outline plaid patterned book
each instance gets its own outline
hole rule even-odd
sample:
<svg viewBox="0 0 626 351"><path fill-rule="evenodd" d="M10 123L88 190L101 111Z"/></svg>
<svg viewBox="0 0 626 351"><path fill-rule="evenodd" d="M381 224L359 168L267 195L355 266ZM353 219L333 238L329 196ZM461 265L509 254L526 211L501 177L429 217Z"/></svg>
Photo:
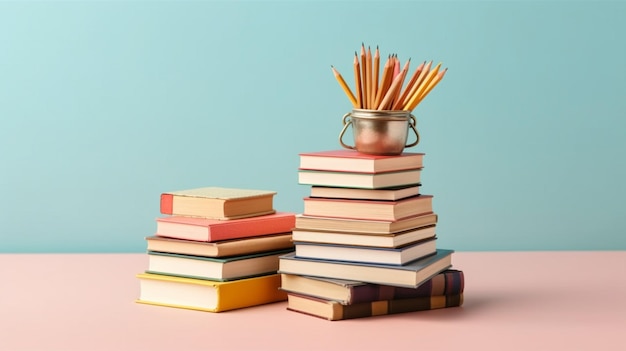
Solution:
<svg viewBox="0 0 626 351"><path fill-rule="evenodd" d="M343 305L335 301L320 299L313 297L288 293L288 310L298 312L317 317L333 321L402 313L422 311L461 306L463 302L463 294L449 295L443 295L402 299L386 300L371 302L367 302L349 305Z"/></svg>
<svg viewBox="0 0 626 351"><path fill-rule="evenodd" d="M282 274L281 281L281 289L289 293L314 297L337 302L346 305L385 300L401 299L445 295L455 295L462 294L464 290L464 275L461 270L449 269L438 274L425 282L417 288L408 288L366 283L363 282L286 274Z"/></svg>

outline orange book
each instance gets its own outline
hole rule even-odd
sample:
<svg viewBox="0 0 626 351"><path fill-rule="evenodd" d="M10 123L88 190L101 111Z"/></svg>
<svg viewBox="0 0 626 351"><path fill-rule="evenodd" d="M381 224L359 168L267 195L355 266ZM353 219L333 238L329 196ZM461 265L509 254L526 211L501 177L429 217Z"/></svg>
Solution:
<svg viewBox="0 0 626 351"><path fill-rule="evenodd" d="M358 200L346 199L318 198L308 197L304 198L304 208L303 215L308 216L331 217L361 219L371 220L394 221L409 217L415 216L433 211L432 203L433 195L418 195L396 201L374 200Z"/></svg>
<svg viewBox="0 0 626 351"><path fill-rule="evenodd" d="M295 224L295 214L287 212L278 212L273 214L225 221L221 220L180 216L176 216L157 218L157 226L156 235L161 236L181 239L210 242L233 239L259 236L264 235L290 232Z"/></svg>

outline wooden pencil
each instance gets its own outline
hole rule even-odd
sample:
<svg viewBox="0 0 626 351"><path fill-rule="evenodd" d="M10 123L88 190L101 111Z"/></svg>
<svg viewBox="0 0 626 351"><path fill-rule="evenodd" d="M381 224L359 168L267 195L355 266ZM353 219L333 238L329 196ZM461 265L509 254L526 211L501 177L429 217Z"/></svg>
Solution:
<svg viewBox="0 0 626 351"><path fill-rule="evenodd" d="M331 68L337 81L348 97L354 107L357 107L358 102L357 101L354 95L341 75L331 64Z"/></svg>
<svg viewBox="0 0 626 351"><path fill-rule="evenodd" d="M382 99L386 92L386 83L389 79L392 73L391 71L390 73L391 65L391 56L389 55L387 60L384 65L383 70L382 76L380 81L377 93L375 103L374 101L374 106L378 107Z"/></svg>
<svg viewBox="0 0 626 351"><path fill-rule="evenodd" d="M403 102L403 110L409 110L410 103L409 105L409 103L419 88L422 82L429 72L433 61L429 61L424 67L414 85L409 92L405 98Z"/></svg>
<svg viewBox="0 0 626 351"><path fill-rule="evenodd" d="M433 89L443 78L446 72L447 72L447 68L443 69L445 70L440 71L434 79L430 82L428 86L423 93L419 96L418 101L416 105L420 103Z"/></svg>
<svg viewBox="0 0 626 351"><path fill-rule="evenodd" d="M354 67L355 87L356 91L357 107L359 108L363 108L362 89L361 90L360 67L358 57L356 52L355 51L354 62Z"/></svg>
<svg viewBox="0 0 626 351"><path fill-rule="evenodd" d="M401 88L403 80L407 73L410 62L408 59L403 69L394 77L393 81L385 95L383 99L377 108L379 110L389 109L388 108L392 101L392 99L396 96L396 92ZM396 63L398 62L396 57Z"/></svg>
<svg viewBox="0 0 626 351"><path fill-rule="evenodd" d="M377 45L374 56L373 73L372 71L373 77L373 85L371 93L371 96L372 106L375 104L377 92L378 91L380 63L380 55L378 46Z"/></svg>
<svg viewBox="0 0 626 351"><path fill-rule="evenodd" d="M360 55L360 65L361 82L362 100L361 107L363 108L367 108L367 100L368 102L367 94L367 90L366 71L367 67L366 60L366 54L364 44L362 43Z"/></svg>
<svg viewBox="0 0 626 351"><path fill-rule="evenodd" d="M369 109L373 103L373 101L371 101L372 81L372 59L371 50L369 46L368 47L366 53L366 61L365 59L366 67L366 90L365 94L366 98L365 97L366 104L365 102L365 107Z"/></svg>

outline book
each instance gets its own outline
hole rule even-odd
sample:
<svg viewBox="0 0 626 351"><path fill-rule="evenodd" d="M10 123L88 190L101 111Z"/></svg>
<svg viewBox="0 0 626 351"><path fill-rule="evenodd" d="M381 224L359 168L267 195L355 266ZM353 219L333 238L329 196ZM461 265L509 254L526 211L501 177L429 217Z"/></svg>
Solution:
<svg viewBox="0 0 626 351"><path fill-rule="evenodd" d="M434 276L416 288L407 288L367 283L356 281L315 277L286 274L281 275L281 289L289 293L311 296L327 300L333 300L345 305L385 300L435 296L440 295L456 295L464 292L464 274L462 270L448 269Z"/></svg>
<svg viewBox="0 0 626 351"><path fill-rule="evenodd" d="M354 199L373 200L384 200L393 201L417 195L420 193L420 184L413 184L413 185L380 189L367 189L343 187L334 187L312 186L310 194L311 197L334 198Z"/></svg>
<svg viewBox="0 0 626 351"><path fill-rule="evenodd" d="M246 255L225 257L221 258L185 255L171 253L148 251L148 273L221 281L226 281L273 273L277 273L280 256L293 251L294 250L288 249Z"/></svg>
<svg viewBox="0 0 626 351"><path fill-rule="evenodd" d="M145 273L136 275L140 282L140 294L136 302L146 304L213 312L220 312L287 300L286 293L280 290L280 276L275 274L226 282L221 282Z"/></svg>
<svg viewBox="0 0 626 351"><path fill-rule="evenodd" d="M375 173L421 168L423 167L423 153L413 153L405 152L399 155L391 155L393 156L367 154L361 153L355 150L342 149L340 150L332 150L300 153L300 169L350 172Z"/></svg>
<svg viewBox="0 0 626 351"><path fill-rule="evenodd" d="M433 195L419 195L396 201L362 200L336 199L305 197L303 215L312 216L349 218L379 220L387 220L392 221L427 213L433 212L432 201Z"/></svg>
<svg viewBox="0 0 626 351"><path fill-rule="evenodd" d="M320 243L344 245L367 246L386 248L394 248L413 243L420 240L436 237L435 224L430 226L420 227L401 232L390 234L349 233L334 231L319 231L295 228L292 232L292 240L301 242Z"/></svg>
<svg viewBox="0 0 626 351"><path fill-rule="evenodd" d="M178 216L164 217L156 219L157 226L155 235L181 239L210 242L241 238L245 238L271 234L290 232L295 224L295 214L287 212L277 212L272 214L229 220L224 220Z"/></svg>
<svg viewBox="0 0 626 351"><path fill-rule="evenodd" d="M273 204L273 198L276 193L275 191L213 187L205 187L162 193L160 197L160 210L162 214L187 216L218 219L229 219L242 218L274 213Z"/></svg>
<svg viewBox="0 0 626 351"><path fill-rule="evenodd" d="M388 188L392 187L416 184L420 183L421 173L421 168L380 173L367 173L331 171L323 171L300 169L298 171L298 184L309 185L359 188L370 189Z"/></svg>
<svg viewBox="0 0 626 351"><path fill-rule="evenodd" d="M295 255L299 258L310 258L328 260L358 262L372 263L394 265L403 265L418 259L434 254L436 251L436 238L433 237L415 242L408 245L394 248L374 247L304 242L295 242Z"/></svg>
<svg viewBox="0 0 626 351"><path fill-rule="evenodd" d="M432 225L436 225L438 218L437 214L430 212L393 221L370 220L362 219L340 218L313 216L299 214L295 216L295 227L297 230L338 231L336 232L367 234L390 234L405 231L410 229Z"/></svg>
<svg viewBox="0 0 626 351"><path fill-rule="evenodd" d="M146 237L147 247L147 251L153 251L173 253L188 255L215 257L222 257L240 255L291 248L293 250L294 246L291 233L285 233L281 234L274 234L255 237L209 242L187 240L156 236L150 236Z"/></svg>
<svg viewBox="0 0 626 351"><path fill-rule="evenodd" d="M402 313L422 311L461 306L463 302L463 294L451 295L441 295L403 299L387 300L360 303L349 305L344 305L332 300L325 300L307 296L288 293L287 308L288 310L305 314L333 321Z"/></svg>
<svg viewBox="0 0 626 351"><path fill-rule="evenodd" d="M386 285L415 288L442 271L451 267L451 257L454 250L438 249L435 254L412 262L405 265L398 266L341 261L335 261L296 257L294 253L285 254L279 258L279 273L292 274L339 279L351 280Z"/></svg>

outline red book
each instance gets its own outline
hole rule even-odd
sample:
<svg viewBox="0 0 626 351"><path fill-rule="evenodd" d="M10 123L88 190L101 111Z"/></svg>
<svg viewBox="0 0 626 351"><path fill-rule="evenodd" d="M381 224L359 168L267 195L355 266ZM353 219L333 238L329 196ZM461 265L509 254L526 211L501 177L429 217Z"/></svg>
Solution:
<svg viewBox="0 0 626 351"><path fill-rule="evenodd" d="M259 236L263 235L290 232L295 225L295 214L287 212L278 212L273 214L239 219L226 220L222 220L181 216L176 216L157 218L157 228L156 235L161 236L180 239L210 242L233 239Z"/></svg>
<svg viewBox="0 0 626 351"><path fill-rule="evenodd" d="M313 170L334 171L353 172L372 173L387 172L419 168L423 168L423 153L410 153L406 152L399 155L374 155L366 154L353 150L341 149L343 150L334 150L304 153L300 153L300 169L305 170Z"/></svg>

